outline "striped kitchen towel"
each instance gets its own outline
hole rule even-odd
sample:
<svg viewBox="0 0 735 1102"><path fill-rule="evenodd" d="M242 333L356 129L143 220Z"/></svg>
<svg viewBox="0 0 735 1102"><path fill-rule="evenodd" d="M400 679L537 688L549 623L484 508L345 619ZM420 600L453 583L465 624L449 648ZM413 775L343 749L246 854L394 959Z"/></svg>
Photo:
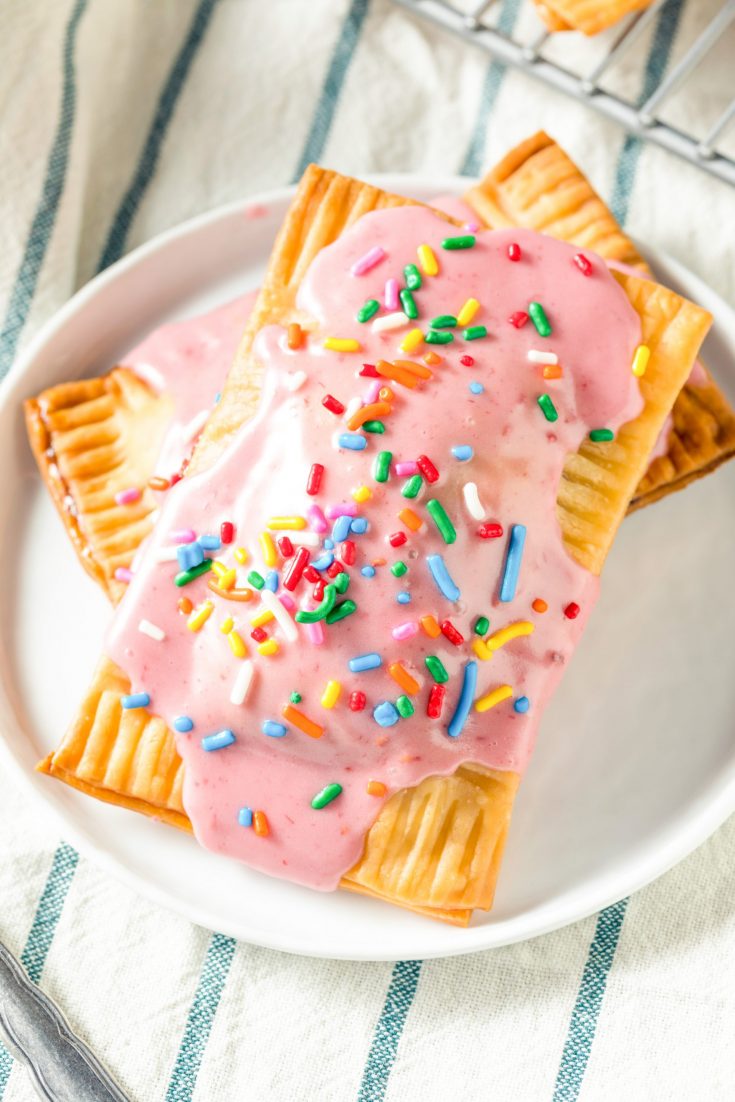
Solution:
<svg viewBox="0 0 735 1102"><path fill-rule="evenodd" d="M295 958L208 932L139 898L77 855L4 776L0 776L0 936L59 1005L136 1102L486 1100L509 1102L730 1099L735 1089L732 1035L735 1030L735 823L727 824L698 852L650 887L587 920L532 942L452 960L359 964ZM388 0L156 0L4 0L0 74L3 107L0 278L0 370L3 374L41 323L95 273L153 235L202 210L295 179L312 159L357 175L373 172L476 173L529 133L545 127L580 161L627 228L684 260L730 301L735 298L731 240L712 226L735 226L735 193L562 98L417 21ZM634 78L643 97L718 5L717 0L666 0L645 41L646 61ZM35 1097L22 1069L0 1048L0 1101L23 1102ZM524 0L501 0L500 22L507 31L535 18ZM690 98L678 106L684 121L713 106ZM731 78L731 47L721 59L723 88Z"/></svg>

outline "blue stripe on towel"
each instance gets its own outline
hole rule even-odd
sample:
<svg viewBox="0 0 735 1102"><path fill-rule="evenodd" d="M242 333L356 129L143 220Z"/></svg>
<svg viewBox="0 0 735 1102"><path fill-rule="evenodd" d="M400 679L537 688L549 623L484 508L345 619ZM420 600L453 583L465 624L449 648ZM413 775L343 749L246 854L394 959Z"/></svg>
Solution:
<svg viewBox="0 0 735 1102"><path fill-rule="evenodd" d="M398 961L394 967L383 1007L376 1025L358 1093L358 1102L383 1102L407 1016L415 996L423 962L419 960Z"/></svg>

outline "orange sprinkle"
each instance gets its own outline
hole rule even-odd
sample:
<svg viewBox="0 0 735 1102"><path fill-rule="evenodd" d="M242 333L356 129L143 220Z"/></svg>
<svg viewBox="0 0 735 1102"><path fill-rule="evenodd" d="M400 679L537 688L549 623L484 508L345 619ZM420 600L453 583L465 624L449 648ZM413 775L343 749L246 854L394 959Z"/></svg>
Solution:
<svg viewBox="0 0 735 1102"><path fill-rule="evenodd" d="M378 735L374 740L375 745L379 747L384 746L388 744L389 740L387 735Z"/></svg>
<svg viewBox="0 0 735 1102"><path fill-rule="evenodd" d="M298 323L292 323L288 325L287 334L287 345L289 349L294 350L298 349L301 345L303 340L303 331Z"/></svg>
<svg viewBox="0 0 735 1102"><path fill-rule="evenodd" d="M354 431L361 427L366 421L381 418L379 417L386 416L392 412L392 408L388 402L378 402L366 405L357 410L347 422L347 426L350 431Z"/></svg>
<svg viewBox="0 0 735 1102"><path fill-rule="evenodd" d="M540 614L545 613L548 609L548 605L546 601L540 598L536 598L532 603L533 610Z"/></svg>
<svg viewBox="0 0 735 1102"><path fill-rule="evenodd" d="M438 638L441 633L440 627L436 619L433 615L425 615L420 618L420 623L423 630L428 637L433 638Z"/></svg>
<svg viewBox="0 0 735 1102"><path fill-rule="evenodd" d="M422 357L425 363L431 366L438 366L444 362L442 357L435 352L430 350Z"/></svg>
<svg viewBox="0 0 735 1102"><path fill-rule="evenodd" d="M390 675L403 690L406 694L413 695L419 691L420 686L413 676L405 669L401 662L394 662L389 665L388 670Z"/></svg>
<svg viewBox="0 0 735 1102"><path fill-rule="evenodd" d="M158 476L152 476L147 483L149 488L156 491L164 491L170 488L170 481L164 477Z"/></svg>
<svg viewBox="0 0 735 1102"><path fill-rule="evenodd" d="M405 369L422 379L429 379L433 377L433 373L425 365L409 360L394 360L394 366Z"/></svg>
<svg viewBox="0 0 735 1102"><path fill-rule="evenodd" d="M270 831L269 823L265 812L259 810L253 811L253 824L255 832L258 836L264 837L269 835Z"/></svg>
<svg viewBox="0 0 735 1102"><path fill-rule="evenodd" d="M560 379L563 375L563 370L561 365L555 364L553 365L545 365L543 368L543 377L546 379Z"/></svg>
<svg viewBox="0 0 735 1102"><path fill-rule="evenodd" d="M310 737L315 739L321 738L324 733L324 728L312 720L298 709L289 704L282 707L282 713L283 717Z"/></svg>
<svg viewBox="0 0 735 1102"><path fill-rule="evenodd" d="M422 520L410 507L406 507L399 512L398 516L402 523L411 530L415 532L419 531L423 524Z"/></svg>
<svg viewBox="0 0 735 1102"><path fill-rule="evenodd" d="M179 599L177 603L177 607L179 612L187 616L193 609L193 603L188 597L184 596Z"/></svg>
<svg viewBox="0 0 735 1102"><path fill-rule="evenodd" d="M378 396L381 401L388 402L392 401L395 397L395 392L389 387L385 386L380 388Z"/></svg>
<svg viewBox="0 0 735 1102"><path fill-rule="evenodd" d="M399 368L387 361L379 360L375 366L378 374L383 377L391 379L410 389L415 389L419 381L418 376L409 371L404 368Z"/></svg>
<svg viewBox="0 0 735 1102"><path fill-rule="evenodd" d="M208 588L217 595L225 599L241 602L245 602L250 601L253 597L253 591L248 588L241 588L233 587L228 590L221 588L216 579L210 576L207 581Z"/></svg>
<svg viewBox="0 0 735 1102"><path fill-rule="evenodd" d="M382 782L373 780L369 780L366 787L366 791L368 795L376 797L383 797L387 791L387 786Z"/></svg>

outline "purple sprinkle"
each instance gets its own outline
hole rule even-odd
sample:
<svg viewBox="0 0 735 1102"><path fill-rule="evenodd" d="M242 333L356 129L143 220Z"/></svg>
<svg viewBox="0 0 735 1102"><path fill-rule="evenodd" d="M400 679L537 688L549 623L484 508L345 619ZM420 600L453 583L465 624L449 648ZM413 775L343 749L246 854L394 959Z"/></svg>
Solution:
<svg viewBox="0 0 735 1102"><path fill-rule="evenodd" d="M419 472L418 464L414 461L405 461L401 462L396 462L394 466L395 473L397 477L403 477L412 475Z"/></svg>
<svg viewBox="0 0 735 1102"><path fill-rule="evenodd" d="M178 544L184 544L193 542L196 538L196 534L193 529L187 528L188 529L175 530L170 533L169 537L172 542Z"/></svg>
<svg viewBox="0 0 735 1102"><path fill-rule="evenodd" d="M474 233L479 231L481 227L478 222L473 221L465 223L465 227L470 233Z"/></svg>
<svg viewBox="0 0 735 1102"><path fill-rule="evenodd" d="M318 622L305 625L307 634L311 642L315 645L322 645L325 641L325 634L323 621L318 621Z"/></svg>
<svg viewBox="0 0 735 1102"><path fill-rule="evenodd" d="M131 487L115 494L115 503L121 506L131 504L139 500L141 496L141 490L136 487Z"/></svg>
<svg viewBox="0 0 735 1102"><path fill-rule="evenodd" d="M383 385L384 381L381 379L374 381L369 387L365 396L365 404L371 404L377 402L379 398L379 392Z"/></svg>
<svg viewBox="0 0 735 1102"><path fill-rule="evenodd" d="M312 503L307 510L307 516L312 530L317 533L322 534L328 530L328 525L324 514L318 505Z"/></svg>
<svg viewBox="0 0 735 1102"><path fill-rule="evenodd" d="M384 295L384 303L387 310L394 311L398 309L399 301L398 294L399 290L398 281L394 278L390 278L386 281Z"/></svg>
<svg viewBox="0 0 735 1102"><path fill-rule="evenodd" d="M327 506L325 512L328 519L334 520L341 516L346 516L353 517L357 516L358 508L357 503L345 503Z"/></svg>
<svg viewBox="0 0 735 1102"><path fill-rule="evenodd" d="M133 580L133 573L130 569L122 567L117 567L114 573L115 580L128 584Z"/></svg>
<svg viewBox="0 0 735 1102"><path fill-rule="evenodd" d="M350 270L353 276L360 276L368 272L383 260L386 255L385 250L380 246L374 246L356 262L352 266Z"/></svg>
<svg viewBox="0 0 735 1102"><path fill-rule="evenodd" d="M393 638L399 641L403 641L415 636L418 632L418 623L411 621L400 625L391 630Z"/></svg>

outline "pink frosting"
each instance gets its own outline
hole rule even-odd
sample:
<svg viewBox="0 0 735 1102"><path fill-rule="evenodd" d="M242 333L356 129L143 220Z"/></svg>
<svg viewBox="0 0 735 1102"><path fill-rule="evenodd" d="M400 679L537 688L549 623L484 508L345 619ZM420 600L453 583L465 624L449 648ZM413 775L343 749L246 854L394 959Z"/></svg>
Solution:
<svg viewBox="0 0 735 1102"><path fill-rule="evenodd" d="M592 428L617 428L640 412L641 398L629 365L640 338L640 321L602 261L591 254L592 275L585 277L571 260L577 250L551 238L520 230L482 233L473 249L445 251L446 224L427 210L412 208L370 213L315 259L299 291L298 305L318 323L302 349L289 351L280 328L268 326L256 338L255 354L265 369L261 406L212 469L180 482L166 495L159 523L108 635L107 652L168 723L185 714L195 727L175 739L185 763L184 804L200 843L267 872L321 889L332 889L360 855L365 835L383 802L366 791L368 780L383 781L389 794L467 762L523 772L532 750L540 716L572 652L597 594L598 582L571 559L563 546L556 514L557 488L563 464ZM264 626L281 647L274 657L258 655L249 619L262 610L257 592L248 604L222 600L201 576L181 590L172 583L178 567L161 554L178 530L217 535L224 520L236 525L235 544L209 553L238 572L237 587L245 587L250 569L266 574L259 537L274 516L308 517L312 504L325 513L355 502L351 491L363 485L373 493L358 509L369 530L349 534L355 552L347 595L358 611L335 624ZM388 269L399 275L423 242L432 246L441 270L415 293L423 330L435 315L457 312L470 296L482 304L472 324L488 326L489 336L468 341L457 328L454 342L434 348L443 359L414 390L386 381L394 392L383 435L359 432L367 446L358 452L339 445L355 397L365 393L362 363L414 358L429 350L424 344L412 357L398 351L407 329L377 333L354 318L365 299L380 298ZM519 620L534 623L534 633L514 639L477 666L476 699L507 683L513 696L486 712L471 710L458 738L448 734L468 662L475 662L473 624L480 614L490 617L492 632ZM376 482L372 465L382 449L403 463L428 455L440 474L412 500L401 495L404 479ZM398 659L419 684L413 716L384 729L374 718L374 708L402 694L387 667ZM502 603L498 593L511 526L526 525L528 532L515 598ZM441 718L426 717L432 681L423 660L437 654L449 673ZM554 331L543 339L530 322L518 330L506 319L535 300L543 304ZM476 482L485 520L503 525L502 538L480 538L463 489ZM190 631L176 604L183 593L197 605L210 598L215 608L199 632ZM298 708L325 731L313 739L282 715L293 691L302 695ZM461 596L454 602L441 593L428 568L429 555L440 555ZM425 615L449 620L465 639L461 647L417 627ZM456 531L456 541L445 544L426 507L431 499L441 502ZM349 277L351 266L376 244L388 254L379 268L362 277ZM267 838L237 823L240 807L263 810L271 826ZM528 351L554 352L563 366L563 378L547 381ZM246 660L236 658L219 626L231 615L250 652ZM253 684L244 705L229 700L244 660L253 663ZM353 674L348 660L372 651L382 656L381 668ZM311 808L312 796L332 782L342 785L342 794L321 810ZM201 739L227 728L236 740L224 749L206 752ZM312 583L303 579L291 593L300 608L313 608ZM325 350L325 337L355 338L359 353ZM325 466L319 494L306 495L307 476L313 463ZM335 708L322 707L321 697L329 680L342 684ZM536 399L551 394L560 417L547 423ZM424 522L416 534L397 515L408 505ZM311 562L322 558L321 537L305 528ZM261 729L267 719L287 725L286 737L270 738ZM137 630L143 618L166 632L162 643ZM349 408L338 417L321 404L328 393ZM368 698L364 711L351 711L347 699L357 690ZM523 250L521 263L509 263L506 248L512 240ZM455 458L451 448L466 445L474 450L468 462ZM231 550L245 546L250 560L240 567ZM404 530L408 541L394 549L387 537ZM521 695L531 700L525 715L513 708ZM399 578L389 568L399 560L409 569ZM535 597L548 603L545 615L532 610ZM564 614L571 601L582 609L574 620ZM485 384L480 395L469 390L473 380ZM298 549L299 529L286 532ZM296 372L306 374L302 386L292 384ZM279 579L291 561L278 561Z"/></svg>

